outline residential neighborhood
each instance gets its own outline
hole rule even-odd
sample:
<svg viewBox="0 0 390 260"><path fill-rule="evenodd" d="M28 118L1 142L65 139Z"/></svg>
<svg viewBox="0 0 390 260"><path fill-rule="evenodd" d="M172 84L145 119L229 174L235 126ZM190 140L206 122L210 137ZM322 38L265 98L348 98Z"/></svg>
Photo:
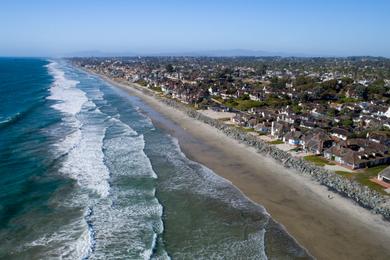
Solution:
<svg viewBox="0 0 390 260"><path fill-rule="evenodd" d="M390 164L390 60L385 58L365 57L339 58L292 58L270 57L239 57L235 58L213 57L116 57L112 58L73 58L72 62L82 68L119 80L137 84L155 91L161 95L174 99L225 122L241 128L278 147L295 155L310 159L320 160L326 164L332 165L341 172L353 172L357 170ZM376 180L385 187L384 181L379 176Z"/></svg>

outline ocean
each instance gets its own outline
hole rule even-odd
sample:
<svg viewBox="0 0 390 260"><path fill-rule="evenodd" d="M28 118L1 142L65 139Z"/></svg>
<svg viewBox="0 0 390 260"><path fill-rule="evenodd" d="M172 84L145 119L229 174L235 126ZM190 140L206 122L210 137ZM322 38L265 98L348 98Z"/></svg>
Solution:
<svg viewBox="0 0 390 260"><path fill-rule="evenodd" d="M230 183L203 165L188 159L181 150L177 140L162 129L155 126L152 121L143 111L144 103L138 98L130 95L95 76L82 71L61 60L10 58L0 58L0 259L271 259L305 259L311 257L266 211L262 206L252 202Z"/></svg>

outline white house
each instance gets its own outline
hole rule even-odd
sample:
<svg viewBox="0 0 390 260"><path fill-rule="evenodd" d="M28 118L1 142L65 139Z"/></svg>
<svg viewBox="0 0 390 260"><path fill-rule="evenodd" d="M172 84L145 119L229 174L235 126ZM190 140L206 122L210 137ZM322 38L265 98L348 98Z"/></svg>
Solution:
<svg viewBox="0 0 390 260"><path fill-rule="evenodd" d="M378 174L377 179L380 181L382 181L386 183L390 183L390 167L388 167L386 168Z"/></svg>

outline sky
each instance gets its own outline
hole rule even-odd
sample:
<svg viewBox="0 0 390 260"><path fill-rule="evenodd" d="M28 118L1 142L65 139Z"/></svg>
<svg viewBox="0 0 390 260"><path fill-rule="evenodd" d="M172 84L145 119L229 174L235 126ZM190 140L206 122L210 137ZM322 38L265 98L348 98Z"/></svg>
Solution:
<svg viewBox="0 0 390 260"><path fill-rule="evenodd" d="M327 56L369 55L390 57L390 0L384 0L230 0L127 0L78 0L0 0L0 56L61 56L88 51L99 51L107 53L121 53L154 54L158 53L240 49L256 50L287 53L292 55Z"/></svg>

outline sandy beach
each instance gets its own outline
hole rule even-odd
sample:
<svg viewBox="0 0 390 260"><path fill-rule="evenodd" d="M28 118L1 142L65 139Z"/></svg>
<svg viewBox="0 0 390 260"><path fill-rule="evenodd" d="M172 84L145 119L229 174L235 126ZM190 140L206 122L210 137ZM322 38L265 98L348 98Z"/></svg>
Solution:
<svg viewBox="0 0 390 260"><path fill-rule="evenodd" d="M252 148L242 144L224 135L214 128L208 125L188 117L182 112L168 106L132 87L118 83L103 77L106 80L133 95L140 97L147 105L140 108L149 115L157 126L164 129L177 138L183 151L190 159L205 165L221 176L229 180L245 194L251 200L264 206L274 219L283 225L291 235L317 259L390 259L390 223L382 220L381 216L375 215L350 200L329 191L324 187L281 166L272 159L260 155Z"/></svg>

